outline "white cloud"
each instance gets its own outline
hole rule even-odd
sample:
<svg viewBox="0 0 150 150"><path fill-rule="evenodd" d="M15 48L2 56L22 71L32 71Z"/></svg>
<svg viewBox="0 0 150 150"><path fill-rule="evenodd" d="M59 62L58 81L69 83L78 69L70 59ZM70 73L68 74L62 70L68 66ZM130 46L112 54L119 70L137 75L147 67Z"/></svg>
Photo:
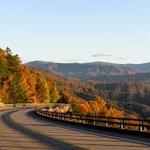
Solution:
<svg viewBox="0 0 150 150"><path fill-rule="evenodd" d="M94 57L115 57L111 54L106 54L102 53L98 53L91 56Z"/></svg>

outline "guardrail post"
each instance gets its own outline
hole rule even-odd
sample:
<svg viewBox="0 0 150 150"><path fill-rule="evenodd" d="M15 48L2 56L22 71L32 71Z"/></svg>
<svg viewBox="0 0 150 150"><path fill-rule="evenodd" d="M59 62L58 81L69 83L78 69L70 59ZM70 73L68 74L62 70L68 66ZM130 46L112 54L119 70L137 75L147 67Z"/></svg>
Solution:
<svg viewBox="0 0 150 150"><path fill-rule="evenodd" d="M124 119L121 119L120 122L120 129L124 129L125 128L124 123Z"/></svg>
<svg viewBox="0 0 150 150"><path fill-rule="evenodd" d="M72 116L74 115L72 115L67 118L71 121L72 120Z"/></svg>
<svg viewBox="0 0 150 150"><path fill-rule="evenodd" d="M96 123L96 116L94 116L93 119L93 125L97 124Z"/></svg>
<svg viewBox="0 0 150 150"><path fill-rule="evenodd" d="M143 121L139 120L139 131L144 131L144 126Z"/></svg>
<svg viewBox="0 0 150 150"><path fill-rule="evenodd" d="M83 122L85 125L86 122L85 117L83 117Z"/></svg>
<svg viewBox="0 0 150 150"><path fill-rule="evenodd" d="M107 118L105 118L105 127L108 127L109 126Z"/></svg>
<svg viewBox="0 0 150 150"><path fill-rule="evenodd" d="M78 117L77 115L77 120L76 120L78 123Z"/></svg>
<svg viewBox="0 0 150 150"><path fill-rule="evenodd" d="M47 116L47 110L45 113L45 116Z"/></svg>
<svg viewBox="0 0 150 150"><path fill-rule="evenodd" d="M63 117L64 119L65 121L65 113Z"/></svg>

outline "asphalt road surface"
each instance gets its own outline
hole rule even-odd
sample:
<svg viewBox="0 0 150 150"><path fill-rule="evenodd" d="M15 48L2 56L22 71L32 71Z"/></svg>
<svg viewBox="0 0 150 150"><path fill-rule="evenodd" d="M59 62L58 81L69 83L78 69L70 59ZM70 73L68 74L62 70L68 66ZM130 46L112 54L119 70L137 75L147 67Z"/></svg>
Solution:
<svg viewBox="0 0 150 150"><path fill-rule="evenodd" d="M146 139L140 137L123 135L116 133L111 133L104 131L100 131L92 130L81 127L77 127L69 125L48 119L44 119L38 116L30 109L17 108L3 111L0 111L0 150L78 150L82 149L95 150L150 150L150 139L146 138Z"/></svg>

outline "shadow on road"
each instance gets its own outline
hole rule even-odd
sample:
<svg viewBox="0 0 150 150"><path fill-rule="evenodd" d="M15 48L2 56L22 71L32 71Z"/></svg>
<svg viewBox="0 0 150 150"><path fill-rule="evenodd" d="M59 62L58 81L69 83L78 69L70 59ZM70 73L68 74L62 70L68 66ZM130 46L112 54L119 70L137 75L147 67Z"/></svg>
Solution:
<svg viewBox="0 0 150 150"><path fill-rule="evenodd" d="M80 148L75 146L61 141L44 135L45 134L38 133L25 127L21 124L17 123L11 118L11 114L20 110L14 110L12 111L6 112L6 113L2 115L2 120L5 124L6 125L10 128L14 129L22 134L26 135L30 138L37 140L38 142L46 145L50 147L50 149L59 150L78 150L82 148Z"/></svg>
<svg viewBox="0 0 150 150"><path fill-rule="evenodd" d="M113 132L102 130L104 129L96 129L82 126L81 124L81 126L77 124L70 123L66 124L66 122L61 121L53 119L48 118L46 117L40 116L34 111L29 111L26 115L26 116L36 120L37 121L42 121L51 123L48 125L51 126L53 124L57 124L57 126L61 126L61 127L69 129L75 131L79 131L83 133L89 133L95 135L100 135L102 137L110 138L118 140L130 142L138 144L142 144L149 147L150 145L150 139L148 138L141 137L137 135L129 135L125 133L124 134L122 133L116 133L112 131Z"/></svg>

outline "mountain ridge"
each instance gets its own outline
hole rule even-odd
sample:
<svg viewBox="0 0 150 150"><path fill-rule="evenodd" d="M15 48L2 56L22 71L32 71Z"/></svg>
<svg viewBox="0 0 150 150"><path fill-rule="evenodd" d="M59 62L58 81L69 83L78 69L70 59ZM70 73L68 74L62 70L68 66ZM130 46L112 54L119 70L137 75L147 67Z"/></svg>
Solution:
<svg viewBox="0 0 150 150"><path fill-rule="evenodd" d="M96 78L102 76L107 76L126 75L133 75L141 73L150 73L150 63L136 64L119 64L103 62L96 62L78 63L59 63L44 61L31 61L33 62L26 63L26 65L32 68L42 69L46 71L50 71L57 74L69 77L72 77L77 79L86 80L93 78Z"/></svg>

